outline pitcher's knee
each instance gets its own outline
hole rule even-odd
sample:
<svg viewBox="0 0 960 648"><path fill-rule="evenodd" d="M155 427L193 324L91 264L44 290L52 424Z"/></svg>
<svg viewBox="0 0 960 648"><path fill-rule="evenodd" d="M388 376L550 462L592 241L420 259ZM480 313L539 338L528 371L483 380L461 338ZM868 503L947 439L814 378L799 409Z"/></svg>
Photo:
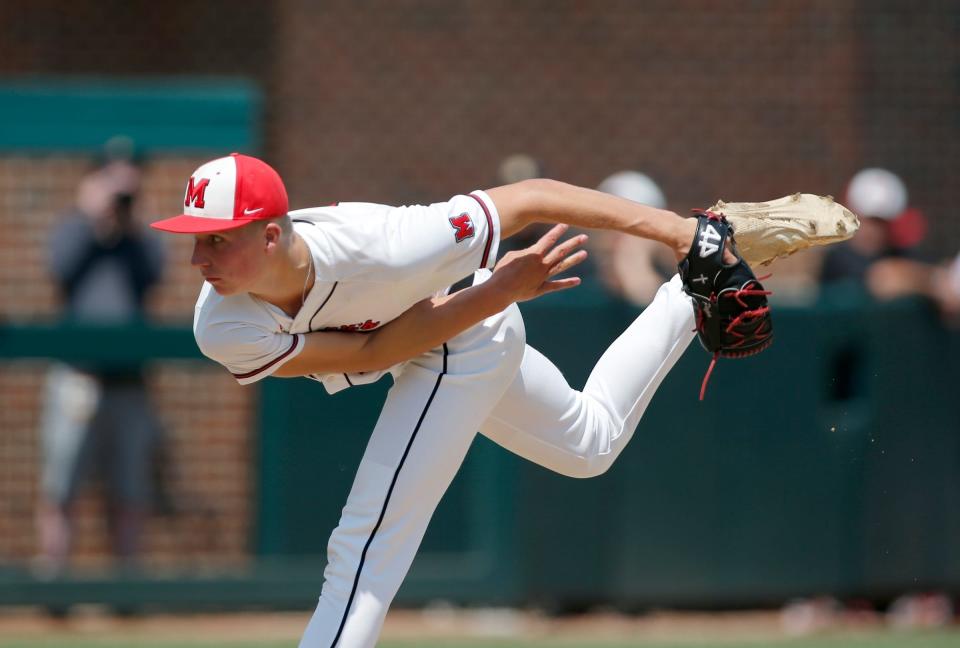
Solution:
<svg viewBox="0 0 960 648"><path fill-rule="evenodd" d="M578 452L567 455L558 461L553 462L549 467L556 472L565 476L577 479L587 479L599 476L608 471L614 462L615 457L609 453L587 452L581 448Z"/></svg>
<svg viewBox="0 0 960 648"><path fill-rule="evenodd" d="M603 401L584 393L581 398L581 414L580 423L582 432L577 445L578 456L576 478L589 478L598 476L607 472L616 460L622 447L615 442L621 435L621 423Z"/></svg>
<svg viewBox="0 0 960 648"><path fill-rule="evenodd" d="M586 479L600 476L607 472L612 466L615 460L614 456L610 454L605 454L601 455L596 455L584 458L579 464L576 471L572 476L579 479Z"/></svg>

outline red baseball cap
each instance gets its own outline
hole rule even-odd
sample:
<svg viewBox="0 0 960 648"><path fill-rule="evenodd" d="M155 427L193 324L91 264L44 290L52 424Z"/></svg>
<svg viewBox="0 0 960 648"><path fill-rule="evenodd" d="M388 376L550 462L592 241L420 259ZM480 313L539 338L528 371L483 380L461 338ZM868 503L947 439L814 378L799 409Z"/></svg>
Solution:
<svg viewBox="0 0 960 648"><path fill-rule="evenodd" d="M152 223L151 228L176 233L203 233L227 230L240 227L255 221L277 217L288 213L288 197L281 178L274 169L264 162L256 158L232 152L230 156L215 159L200 166L189 179L184 198L184 213Z"/></svg>

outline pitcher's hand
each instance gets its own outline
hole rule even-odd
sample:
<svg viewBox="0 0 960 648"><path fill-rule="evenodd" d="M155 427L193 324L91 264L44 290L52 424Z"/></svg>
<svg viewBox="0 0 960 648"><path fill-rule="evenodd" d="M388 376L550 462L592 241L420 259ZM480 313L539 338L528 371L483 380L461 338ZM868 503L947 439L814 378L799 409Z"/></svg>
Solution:
<svg viewBox="0 0 960 648"><path fill-rule="evenodd" d="M587 256L587 252L583 250L575 251L587 241L587 236L582 234L560 242L560 238L568 229L568 225L560 224L552 228L531 247L507 253L497 264L489 281L492 282L515 302L527 301L548 293L571 288L580 284L580 277L571 277L553 280L551 278L582 262Z"/></svg>

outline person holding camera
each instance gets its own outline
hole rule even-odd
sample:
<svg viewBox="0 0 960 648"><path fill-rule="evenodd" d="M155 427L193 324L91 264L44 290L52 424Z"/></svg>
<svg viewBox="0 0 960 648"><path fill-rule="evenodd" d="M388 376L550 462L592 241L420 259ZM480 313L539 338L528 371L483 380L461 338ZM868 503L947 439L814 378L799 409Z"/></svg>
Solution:
<svg viewBox="0 0 960 648"><path fill-rule="evenodd" d="M75 505L80 488L93 476L102 482L110 550L125 565L136 559L141 532L152 498L152 463L159 439L159 426L151 408L140 367L66 366L58 363L49 371L42 427L43 445L43 502L38 516L42 566L48 575L56 576L67 566L75 527ZM163 255L159 240L134 219L142 170L128 159L112 159L85 177L79 187L76 205L53 232L49 243L49 266L62 298L64 318L70 322L97 325L127 325L143 319L146 296L162 275Z"/></svg>

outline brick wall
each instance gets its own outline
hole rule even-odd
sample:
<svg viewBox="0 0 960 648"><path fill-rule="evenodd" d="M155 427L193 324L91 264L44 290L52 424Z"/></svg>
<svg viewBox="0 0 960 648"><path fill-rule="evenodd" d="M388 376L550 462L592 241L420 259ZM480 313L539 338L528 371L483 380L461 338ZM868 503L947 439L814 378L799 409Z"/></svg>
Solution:
<svg viewBox="0 0 960 648"><path fill-rule="evenodd" d="M55 317L58 311L55 287L50 280L47 257L47 238L74 203L78 182L91 167L90 161L79 157L0 157L0 226L7 232L0 257L0 317L9 321L25 321ZM189 237L161 236L167 259L164 280L152 296L148 309L151 315L162 320L191 321L193 307L200 284L198 276L188 265L191 242ZM143 191L138 208L138 219L144 223L175 212L183 192L184 180L204 160L200 158L161 158L148 162L145 167Z"/></svg>
<svg viewBox="0 0 960 648"><path fill-rule="evenodd" d="M143 556L146 564L157 566L201 565L205 567L243 564L248 557L254 496L252 480L251 391L238 386L228 374L212 366L197 362L167 362L150 372L149 389L163 429L165 487L171 507L166 512L153 514L147 523L143 539ZM42 412L42 396L47 365L39 362L8 362L0 365L0 486L0 563L27 563L37 554L37 534L34 523L40 495L41 444L39 430ZM77 527L74 564L82 568L106 563L108 542L100 484L89 484L77 504Z"/></svg>
<svg viewBox="0 0 960 648"><path fill-rule="evenodd" d="M295 206L344 197L397 202L431 199L496 182L496 165L507 153L526 151L542 159L551 175L590 186L620 168L641 168L657 178L678 210L725 199L768 197L801 189L839 195L852 172L865 165L884 165L902 174L913 191L914 202L933 216L929 249L943 254L960 246L960 222L946 215L952 202L950 170L958 163L958 82L955 71L960 61L960 8L949 0L802 0L786 3L607 0L597 3L568 0L382 0L375 2L284 0L272 3L238 3L228 0L159 4L150 0L13 0L0 4L0 74L241 75L256 79L266 94L266 153L287 179Z"/></svg>
<svg viewBox="0 0 960 648"><path fill-rule="evenodd" d="M165 362L149 373L150 393L164 429L166 483L175 510L149 519L144 538L144 559L151 564L164 564L202 561L205 565L242 562L248 555L254 497L252 490L252 426L254 389L239 387L227 373L207 362ZM76 157L0 157L0 226L9 233L0 260L0 300L4 320L25 322L58 316L55 288L47 275L47 238L74 200L76 186L91 163ZM37 548L34 520L40 497L41 448L39 430L46 365L38 362L5 362L0 369L0 562L25 562L33 557ZM189 325L200 281L188 263L191 237L163 236L167 257L165 279L149 301L149 313L157 321ZM183 191L183 179L203 161L198 158L160 158L147 163L138 215L143 222L174 213ZM76 559L77 565L103 564L107 555L107 539L101 499L96 484L89 486L78 504Z"/></svg>
<svg viewBox="0 0 960 648"><path fill-rule="evenodd" d="M452 193L495 184L497 164L509 153L526 152L539 158L553 177L591 186L623 167L645 170L660 181L674 209L706 205L719 197L730 200L764 198L801 190L840 195L847 178L862 165L886 165L907 179L913 201L932 217L928 251L939 256L960 249L960 219L953 217L953 171L958 165L959 120L960 8L948 0L803 0L787 3L611 0L599 3L570 0L396 0L373 2L286 0L266 4L216 0L162 4L151 0L13 0L0 4L0 75L241 75L255 79L265 91L265 154L285 177L294 207L345 199L403 202L441 199ZM157 405L168 426L184 492L198 492L218 510L219 529L203 542L168 518L152 520L148 548L152 560L176 555L241 556L250 519L251 390L241 390L217 370L169 366L152 376ZM46 236L69 203L87 162L68 157L16 157L0 156L0 316L20 321L55 315L55 298L43 262ZM8 363L0 369L0 559L25 559L32 551L32 519L36 490L36 420L43 367ZM189 318L198 282L186 266L189 241L168 236L169 275L149 307L155 317L183 322ZM143 206L145 219L171 212L198 158L150 160ZM92 499L81 549L93 561L103 548ZM213 402L229 416L209 418Z"/></svg>
<svg viewBox="0 0 960 648"><path fill-rule="evenodd" d="M807 0L787 3L611 0L600 4L570 1L352 3L293 0L279 4L279 35L271 77L273 119L269 122L271 153L287 179L294 205L357 197L385 201L427 200L496 182L495 169L504 155L521 150L540 158L552 176L592 187L612 171L636 167L656 177L678 211L722 199L745 200L777 196L800 190L841 195L849 176L864 165L886 166L904 175L915 203L932 217L928 251L944 255L960 248L960 221L948 216L952 199L950 171L957 163L960 125L957 121L960 8L949 2Z"/></svg>

